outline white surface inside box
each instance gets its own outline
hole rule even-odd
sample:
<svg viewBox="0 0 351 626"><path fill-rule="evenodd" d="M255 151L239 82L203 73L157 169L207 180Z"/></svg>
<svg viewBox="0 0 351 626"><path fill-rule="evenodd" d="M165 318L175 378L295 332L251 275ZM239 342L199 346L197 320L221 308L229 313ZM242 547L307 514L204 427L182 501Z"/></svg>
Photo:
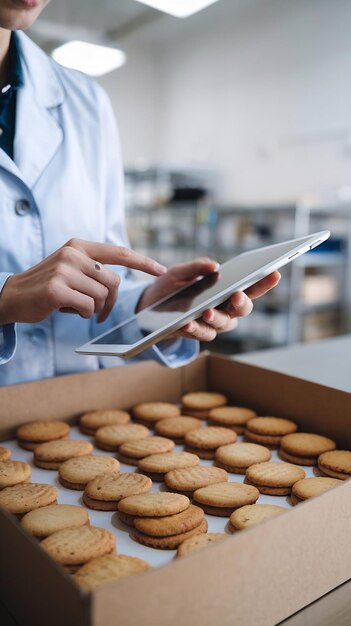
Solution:
<svg viewBox="0 0 351 626"><path fill-rule="evenodd" d="M0 444L11 450L11 460L25 461L32 466L32 482L52 484L58 489L58 504L79 504L88 510L91 525L102 527L115 533L116 539L116 551L120 554L125 554L141 558L148 562L151 566L157 567L170 562L176 554L176 550L168 550L156 549L142 545L132 538L133 530L121 522L118 517L118 513L113 511L98 511L87 508L82 500L83 491L74 490L63 487L58 479L58 471L42 469L35 466L33 460L33 452L21 449L14 439ZM209 515L205 515L208 522L208 532L226 532L231 537L229 518ZM287 508L287 512L292 507L290 497L286 496L270 496L260 494L257 503L279 505ZM93 437L82 434L77 426L71 428L70 439L79 439L94 442ZM321 475L318 468L302 466L307 477L317 476ZM118 459L118 453L100 450L94 446L93 455L112 456ZM245 476L228 472L228 481L233 482L244 482ZM169 490L164 483L153 482L152 491L165 491ZM121 463L120 471L124 473L138 471L136 467ZM200 464L210 466L214 464L213 460L200 460ZM275 450L272 453L272 461L282 461ZM181 445L174 447L174 451L181 451L185 447ZM238 435L237 442L243 441L243 437Z"/></svg>

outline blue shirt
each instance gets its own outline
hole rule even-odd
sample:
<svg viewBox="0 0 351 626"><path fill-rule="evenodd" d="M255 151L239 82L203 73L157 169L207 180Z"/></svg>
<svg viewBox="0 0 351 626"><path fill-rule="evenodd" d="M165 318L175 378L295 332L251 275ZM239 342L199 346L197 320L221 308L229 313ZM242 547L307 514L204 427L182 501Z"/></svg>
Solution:
<svg viewBox="0 0 351 626"><path fill-rule="evenodd" d="M119 139L111 106L105 92L95 83L82 74L59 66L22 33L18 33L23 74L23 86L17 93L15 134L12 160L4 150L0 150L0 294L11 274L21 273L37 264L64 244L72 237L127 246L123 205L123 173ZM56 312L44 321L34 324L19 323L0 326L0 386L82 371L124 364L123 358L83 356L74 353L74 348L85 343L133 314L138 301L147 283L136 283L128 270L123 267L114 267L121 277L118 299L108 319L101 325L97 325L95 319L86 320L78 316ZM170 346L161 354L172 367L183 364L195 357L198 351L197 341L181 339Z"/></svg>
<svg viewBox="0 0 351 626"><path fill-rule="evenodd" d="M14 31L11 35L10 45L8 55L8 71L5 83L0 92L0 147L13 159L13 148L15 133L16 107L16 100L17 90L23 86L23 77L20 54L20 43L17 35Z"/></svg>

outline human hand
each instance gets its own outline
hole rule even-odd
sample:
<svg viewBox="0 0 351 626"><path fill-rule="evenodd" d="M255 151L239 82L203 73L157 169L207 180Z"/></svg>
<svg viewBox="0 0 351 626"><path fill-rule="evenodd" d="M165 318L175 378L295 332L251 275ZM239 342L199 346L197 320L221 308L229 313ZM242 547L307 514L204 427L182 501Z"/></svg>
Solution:
<svg viewBox="0 0 351 626"><path fill-rule="evenodd" d="M253 307L252 300L262 296L278 284L280 277L279 272L273 272L243 292L236 292L219 308L213 308L205 310L200 318L190 322L177 332L175 335L205 341L213 341L218 333L226 332L235 328L238 322L237 318L249 315ZM219 268L216 262L206 258L201 258L190 262L173 266L146 289L139 303L138 311L158 301L174 291L187 285L198 277L215 271Z"/></svg>
<svg viewBox="0 0 351 626"><path fill-rule="evenodd" d="M38 264L26 271L9 277L0 295L0 324L19 322L35 323L44 320L55 310L78 314L84 318L90 318L94 313L98 313L98 321L102 322L107 318L117 298L120 279L117 273L101 264L121 265L159 276L167 270L155 261L128 248L76 239L71 239L62 247Z"/></svg>

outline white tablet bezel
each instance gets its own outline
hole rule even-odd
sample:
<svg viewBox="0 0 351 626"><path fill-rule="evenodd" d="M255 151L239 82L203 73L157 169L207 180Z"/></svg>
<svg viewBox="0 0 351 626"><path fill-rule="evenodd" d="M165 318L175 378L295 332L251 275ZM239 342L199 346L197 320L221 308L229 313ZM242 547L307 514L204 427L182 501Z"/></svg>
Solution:
<svg viewBox="0 0 351 626"><path fill-rule="evenodd" d="M87 355L132 357L154 344L166 338L189 322L199 317L206 309L215 307L224 302L233 292L245 290L272 272L279 269L301 255L315 247L327 239L330 235L330 231L321 231L305 237L286 241L263 248L269 250L282 245L291 243L292 247L289 252L282 255L231 285L200 305L180 314L178 318L172 322L147 335L133 344L93 344L100 338L110 333L115 329L131 321L134 316L115 326L75 350L78 354ZM150 310L182 290L181 288L149 307ZM246 251L242 254L253 254L262 248Z"/></svg>

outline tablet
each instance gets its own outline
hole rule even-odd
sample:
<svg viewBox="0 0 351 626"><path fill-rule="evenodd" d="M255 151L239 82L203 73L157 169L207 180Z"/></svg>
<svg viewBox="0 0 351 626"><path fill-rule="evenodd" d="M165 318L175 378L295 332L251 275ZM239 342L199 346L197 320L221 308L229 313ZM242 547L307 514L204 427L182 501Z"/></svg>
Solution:
<svg viewBox="0 0 351 626"><path fill-rule="evenodd" d="M187 323L199 317L206 309L215 307L226 301L234 292L245 290L275 270L277 270L299 256L315 247L330 237L330 231L322 231L305 237L288 241L249 251L232 258L219 266L218 270L205 276L178 290L118 325L76 349L77 353L86 355L115 356L132 357L159 341L168 337Z"/></svg>

